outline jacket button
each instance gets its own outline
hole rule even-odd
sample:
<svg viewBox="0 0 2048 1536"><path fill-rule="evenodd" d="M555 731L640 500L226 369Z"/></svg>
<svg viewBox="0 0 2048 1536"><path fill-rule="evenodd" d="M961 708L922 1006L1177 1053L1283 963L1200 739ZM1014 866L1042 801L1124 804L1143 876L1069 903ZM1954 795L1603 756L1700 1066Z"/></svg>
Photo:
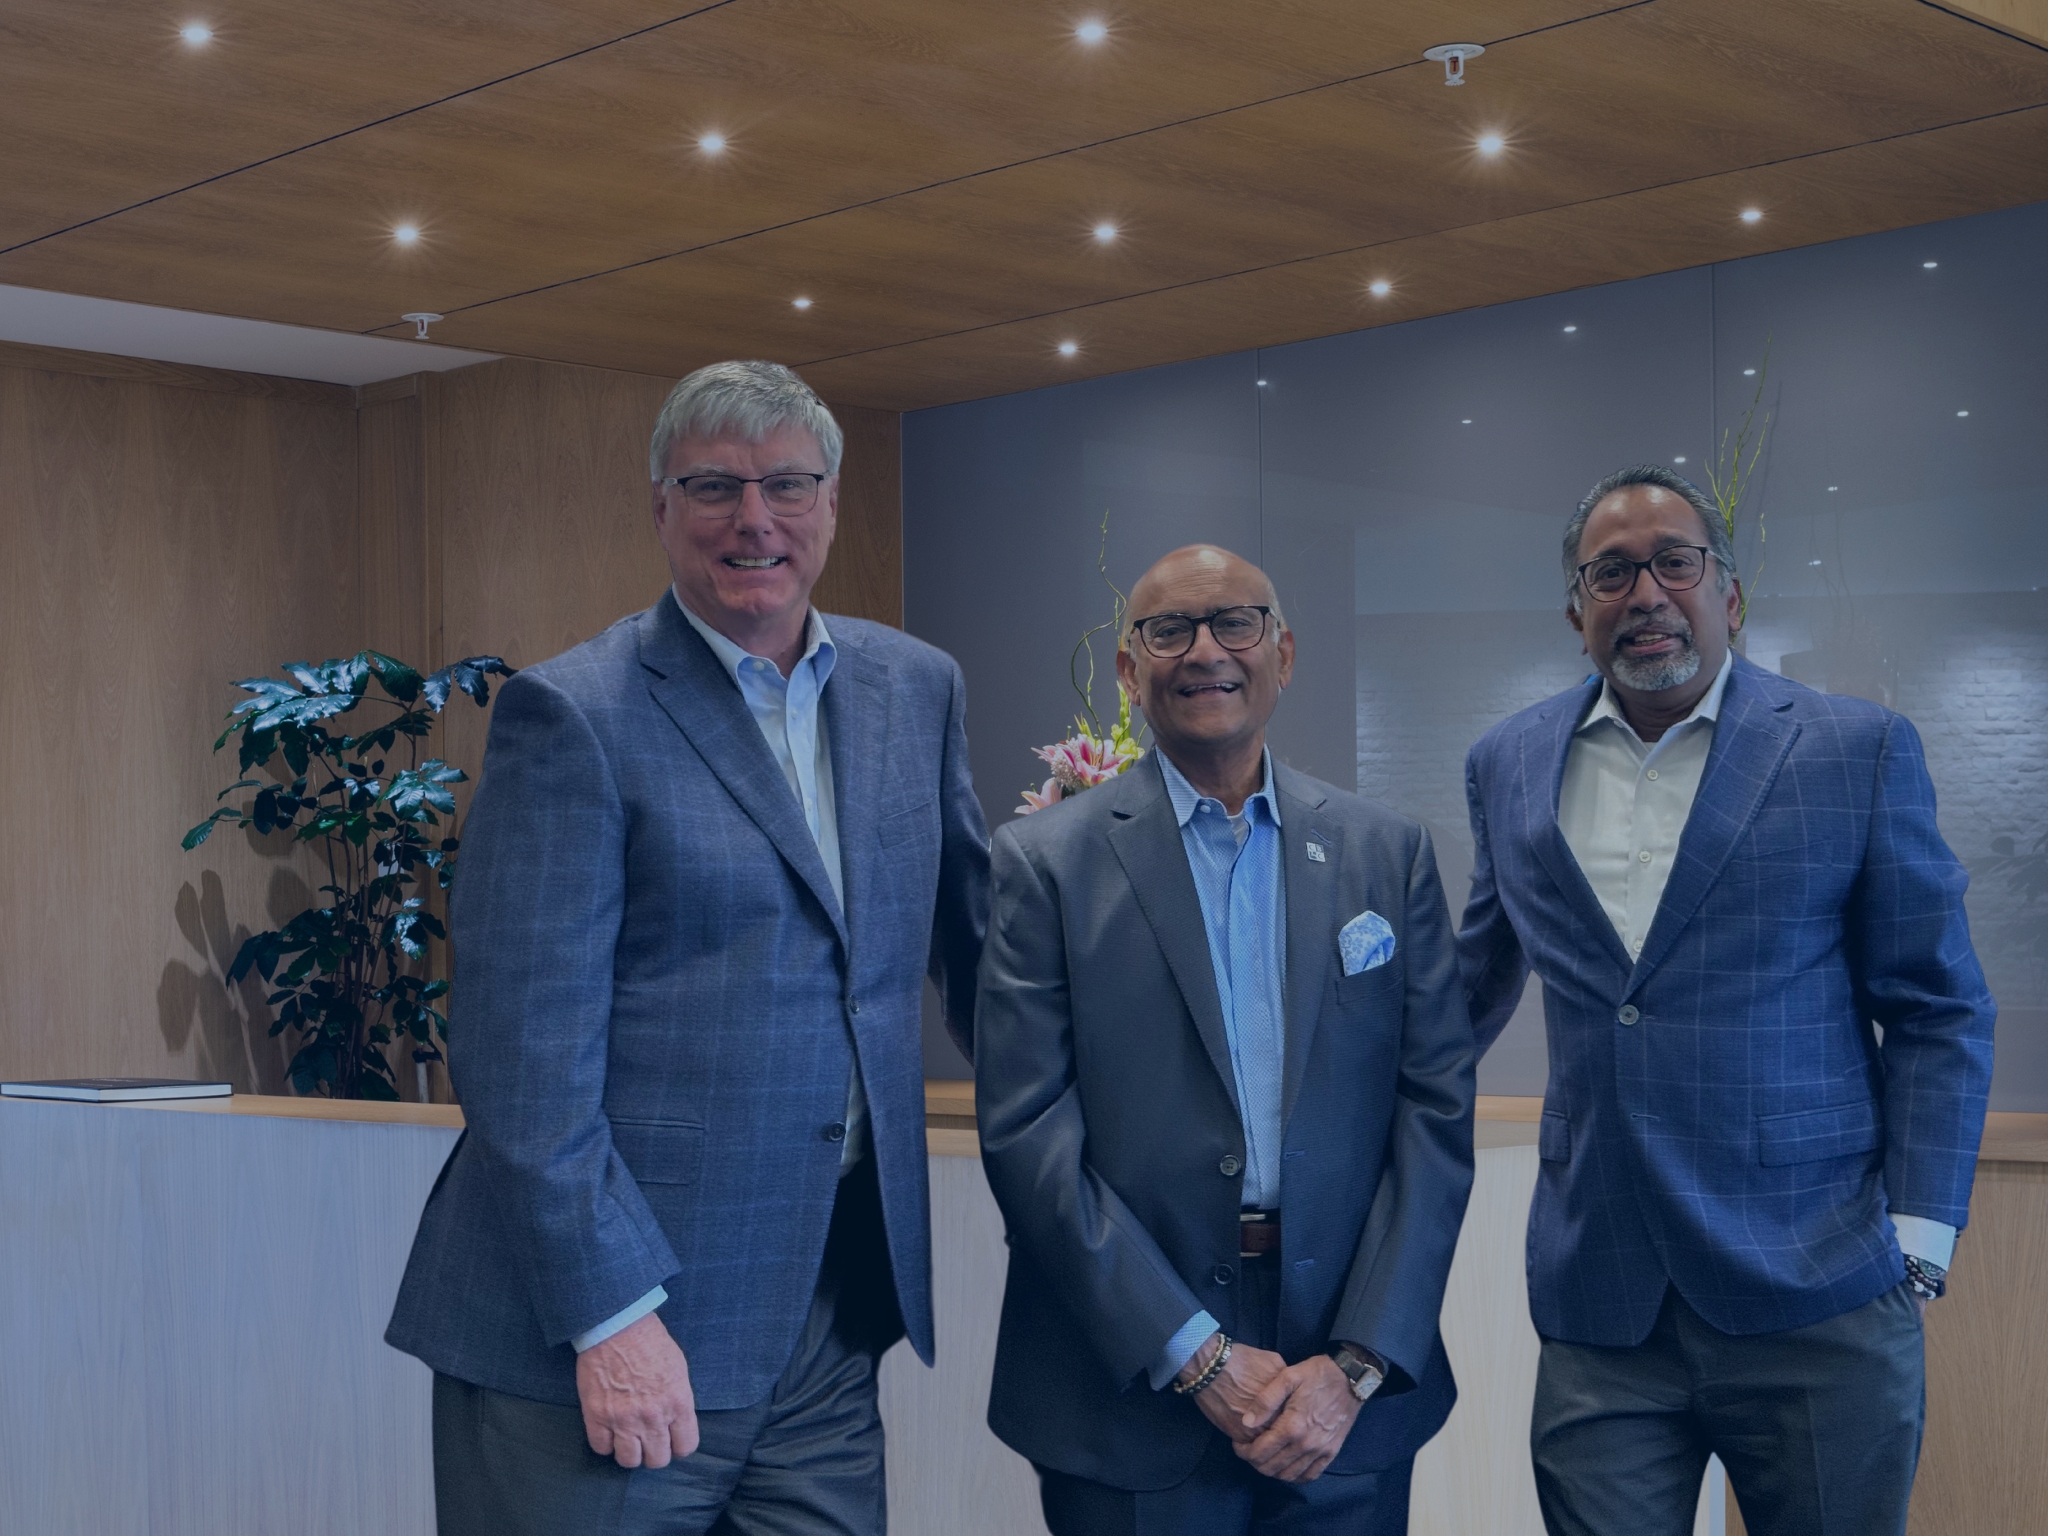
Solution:
<svg viewBox="0 0 2048 1536"><path fill-rule="evenodd" d="M1617 1014L1618 1022L1625 1026L1631 1026L1636 1024L1640 1017L1639 1010L1633 1005L1624 1005Z"/></svg>
<svg viewBox="0 0 2048 1536"><path fill-rule="evenodd" d="M829 1124L824 1128L823 1135L825 1140L836 1143L844 1140L847 1133L847 1126L842 1122L835 1121Z"/></svg>
<svg viewBox="0 0 2048 1536"><path fill-rule="evenodd" d="M1227 1285L1231 1283L1234 1277L1234 1272L1231 1266L1227 1264L1217 1264L1212 1271L1212 1279L1218 1285Z"/></svg>
<svg viewBox="0 0 2048 1536"><path fill-rule="evenodd" d="M1226 1177L1235 1177L1241 1170L1242 1165L1236 1155L1226 1155L1219 1163L1219 1172Z"/></svg>
<svg viewBox="0 0 2048 1536"><path fill-rule="evenodd" d="M860 1011L860 1006L857 999L849 998L847 1004L849 1014L857 1016Z"/></svg>

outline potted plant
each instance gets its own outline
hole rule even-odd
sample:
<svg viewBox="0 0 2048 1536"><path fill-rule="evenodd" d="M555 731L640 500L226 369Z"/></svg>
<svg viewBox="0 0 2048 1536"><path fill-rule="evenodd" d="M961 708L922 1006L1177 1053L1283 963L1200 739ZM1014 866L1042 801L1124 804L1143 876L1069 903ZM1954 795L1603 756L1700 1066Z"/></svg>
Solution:
<svg viewBox="0 0 2048 1536"><path fill-rule="evenodd" d="M421 759L421 749L454 692L487 705L490 675L509 676L514 671L496 656L473 656L427 676L387 654L366 650L348 658L283 666L291 682L256 677L235 684L252 695L233 708L214 751L238 735L241 778L216 798L254 789L242 806L221 806L184 836L183 847L196 849L221 822L249 826L259 835L288 830L325 856L327 904L304 909L278 929L254 934L242 945L227 973L232 986L254 970L273 988L266 1000L277 1011L268 1033L296 1032L300 1042L288 1068L291 1084L301 1094L394 1101L399 1097L388 1047L407 1038L423 1082L426 1062L445 1059L447 978L430 975L428 946L446 930L427 905L427 893L453 884L457 849L453 787L467 775L438 758ZM349 732L335 723L365 705L387 707L388 716ZM278 759L284 767L269 780L246 776Z"/></svg>

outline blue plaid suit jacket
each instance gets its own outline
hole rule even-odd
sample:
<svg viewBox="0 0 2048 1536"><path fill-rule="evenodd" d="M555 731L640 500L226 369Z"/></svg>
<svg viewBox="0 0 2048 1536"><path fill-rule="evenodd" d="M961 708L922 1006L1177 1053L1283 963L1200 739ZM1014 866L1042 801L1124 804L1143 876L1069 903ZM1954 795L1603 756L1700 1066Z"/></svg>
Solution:
<svg viewBox="0 0 2048 1536"><path fill-rule="evenodd" d="M1936 830L1934 797L1917 734L1907 720L1865 700L1820 694L1738 659L1670 881L1640 956L1633 964L1571 853L1556 819L1567 750L1600 685L1595 680L1507 719L1471 749L1466 780L1477 857L1459 952L1479 1048L1490 1045L1514 1010L1530 968L1542 979L1550 1063L1526 1256L1533 1321L1544 1336L1585 1344L1630 1345L1648 1336L1668 1282L1717 1329L1741 1335L1804 1326L1863 1305L1903 1279L1889 1210L1964 1226L1991 1072L1994 1007L1970 942L1963 904L1967 876Z"/></svg>
<svg viewBox="0 0 2048 1536"><path fill-rule="evenodd" d="M498 696L450 913L457 964L450 1060L468 1126L427 1203L386 1339L441 1372L503 1392L576 1404L572 1339L664 1283L663 1320L686 1353L699 1408L736 1408L765 1398L788 1359L809 1308L837 1186L841 1148L826 1129L844 1117L856 1049L866 1091L897 1297L911 1343L928 1362L933 1351L920 1012L928 970L965 1045L987 904L986 828L968 778L961 673L945 654L877 623L830 616L838 658L822 699L832 756L846 903L842 920L808 824L735 684L671 599L508 681Z"/></svg>

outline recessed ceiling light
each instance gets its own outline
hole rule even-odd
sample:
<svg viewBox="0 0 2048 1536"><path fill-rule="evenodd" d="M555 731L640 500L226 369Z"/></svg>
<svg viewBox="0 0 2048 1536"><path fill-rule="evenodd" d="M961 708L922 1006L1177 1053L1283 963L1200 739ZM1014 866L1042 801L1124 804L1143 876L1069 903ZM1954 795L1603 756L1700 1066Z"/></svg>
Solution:
<svg viewBox="0 0 2048 1536"><path fill-rule="evenodd" d="M1385 297L1391 292L1391 283L1385 279L1378 279L1369 284L1368 290L1374 297Z"/></svg>
<svg viewBox="0 0 2048 1536"><path fill-rule="evenodd" d="M793 307L799 310L806 310L812 306L812 300L808 297L796 297L791 301Z"/></svg>
<svg viewBox="0 0 2048 1536"><path fill-rule="evenodd" d="M1085 44L1094 45L1103 41L1107 35L1107 26L1099 20L1087 20L1075 28L1075 37Z"/></svg>
<svg viewBox="0 0 2048 1536"><path fill-rule="evenodd" d="M1467 425L1473 424L1472 419L1467 418L1462 420L1462 424Z"/></svg>
<svg viewBox="0 0 2048 1536"><path fill-rule="evenodd" d="M1833 493L1838 491L1839 487L1835 485L1831 485L1827 488L1828 492Z"/></svg>
<svg viewBox="0 0 2048 1536"><path fill-rule="evenodd" d="M1258 387L1267 387L1268 383L1267 379L1258 379L1256 383Z"/></svg>
<svg viewBox="0 0 2048 1536"><path fill-rule="evenodd" d="M1818 559L1808 561L1809 567L1816 567L1821 566L1823 562Z"/></svg>
<svg viewBox="0 0 2048 1536"><path fill-rule="evenodd" d="M1740 215L1741 220L1746 223L1754 223L1760 221L1762 214L1761 210L1756 208L1750 208L1742 211Z"/></svg>
<svg viewBox="0 0 2048 1536"><path fill-rule="evenodd" d="M392 232L393 237L396 242L403 245L409 245L417 242L420 236L420 231L414 224L406 223L395 227Z"/></svg>
<svg viewBox="0 0 2048 1536"><path fill-rule="evenodd" d="M1956 414L1959 418L1964 417L1968 417L1970 413L1968 410L1958 410Z"/></svg>
<svg viewBox="0 0 2048 1536"><path fill-rule="evenodd" d="M1477 140L1477 147L1481 153L1490 156L1498 153L1504 148L1504 140L1501 135L1489 133L1482 136Z"/></svg>
<svg viewBox="0 0 2048 1536"><path fill-rule="evenodd" d="M211 28L203 23L193 22L182 27L179 34L183 41L190 46L196 47L203 46L212 40L214 34Z"/></svg>
<svg viewBox="0 0 2048 1536"><path fill-rule="evenodd" d="M1093 236L1098 242L1107 243L1114 240L1118 233L1117 226L1104 221L1093 228Z"/></svg>
<svg viewBox="0 0 2048 1536"><path fill-rule="evenodd" d="M1677 464L1683 464L1687 462L1686 456L1676 456L1673 462Z"/></svg>
<svg viewBox="0 0 2048 1536"><path fill-rule="evenodd" d="M1563 333L1568 334L1575 333L1578 328L1575 324L1569 324L1563 327Z"/></svg>
<svg viewBox="0 0 2048 1536"><path fill-rule="evenodd" d="M1059 343L1057 350L1061 356L1071 356L1076 354L1078 350L1078 344L1074 341L1069 340Z"/></svg>
<svg viewBox="0 0 2048 1536"><path fill-rule="evenodd" d="M1757 370L1754 368L1748 368L1743 370L1743 376L1748 377L1755 376Z"/></svg>
<svg viewBox="0 0 2048 1536"><path fill-rule="evenodd" d="M1937 261L1929 260L1922 263L1924 269L1931 270L1936 269L1938 265Z"/></svg>
<svg viewBox="0 0 2048 1536"><path fill-rule="evenodd" d="M708 154L720 154L727 146L727 141L724 135L714 130L701 135L697 142L701 151Z"/></svg>

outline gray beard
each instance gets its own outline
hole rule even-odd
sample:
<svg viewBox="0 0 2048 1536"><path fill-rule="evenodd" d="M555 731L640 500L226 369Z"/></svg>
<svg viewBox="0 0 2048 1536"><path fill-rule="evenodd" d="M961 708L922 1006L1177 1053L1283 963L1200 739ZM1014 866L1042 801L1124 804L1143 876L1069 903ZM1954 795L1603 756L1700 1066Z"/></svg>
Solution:
<svg viewBox="0 0 2048 1536"><path fill-rule="evenodd" d="M1701 658L1696 648L1688 642L1682 654L1663 660L1640 662L1618 652L1613 658L1613 675L1617 681L1638 692L1659 692L1685 684L1696 676L1701 666Z"/></svg>

